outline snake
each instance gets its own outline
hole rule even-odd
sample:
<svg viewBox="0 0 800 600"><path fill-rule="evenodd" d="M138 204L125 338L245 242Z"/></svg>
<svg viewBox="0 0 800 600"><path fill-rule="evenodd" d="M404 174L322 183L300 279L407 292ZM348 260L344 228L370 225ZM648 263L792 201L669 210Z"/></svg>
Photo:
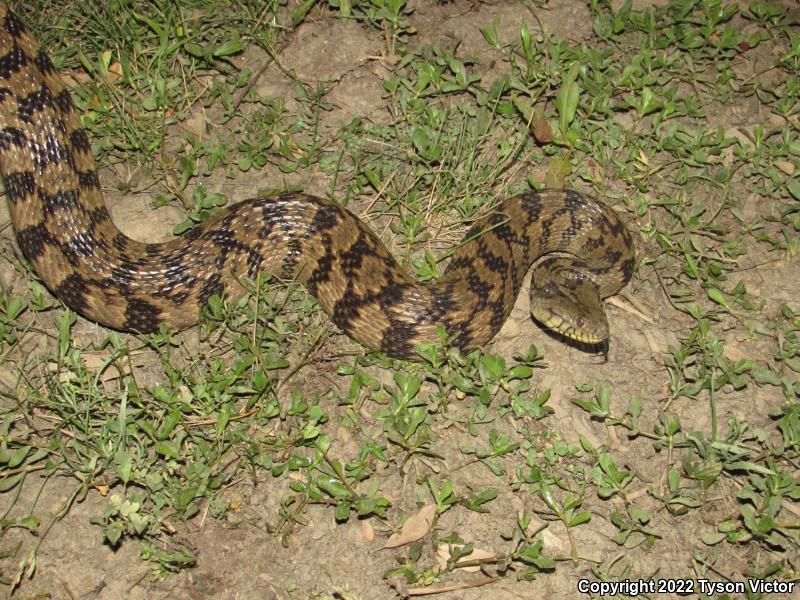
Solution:
<svg viewBox="0 0 800 600"><path fill-rule="evenodd" d="M44 285L68 308L107 328L142 334L158 332L163 324L177 330L194 326L213 297L232 299L245 293L246 284L265 272L280 279L302 283L339 329L362 345L398 359L419 360L418 344L441 343L443 331L451 345L465 352L488 344L509 317L528 271L533 269L530 287L531 315L549 330L581 344L607 344L609 329L602 300L619 292L630 281L636 261L632 235L618 214L597 200L569 189L543 189L514 195L474 222L451 256L442 276L421 284L400 265L377 235L356 215L332 200L295 192L248 199L225 208L206 221L163 243L143 243L126 236L113 222L105 204L89 138L68 89L46 53L24 23L4 5L0 3L0 172L19 249Z"/></svg>

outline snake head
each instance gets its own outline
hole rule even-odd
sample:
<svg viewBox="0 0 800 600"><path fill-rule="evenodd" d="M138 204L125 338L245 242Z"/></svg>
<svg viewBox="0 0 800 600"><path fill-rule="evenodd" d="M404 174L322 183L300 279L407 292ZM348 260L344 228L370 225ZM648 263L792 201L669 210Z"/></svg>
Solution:
<svg viewBox="0 0 800 600"><path fill-rule="evenodd" d="M587 267L580 261L565 257L547 258L537 266L533 274L530 295L531 314L535 319L548 328L570 339L586 344L600 344L606 342L609 336L609 328L598 287L587 272Z"/></svg>

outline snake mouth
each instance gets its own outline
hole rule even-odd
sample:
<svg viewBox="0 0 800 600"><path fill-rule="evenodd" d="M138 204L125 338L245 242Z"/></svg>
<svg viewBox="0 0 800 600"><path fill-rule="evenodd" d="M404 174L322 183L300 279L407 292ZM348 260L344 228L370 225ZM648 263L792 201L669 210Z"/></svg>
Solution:
<svg viewBox="0 0 800 600"><path fill-rule="evenodd" d="M606 344L608 338L608 327L607 322L588 319L582 316L564 315L550 309L535 308L531 310L532 317L549 329L570 339L583 344L590 345Z"/></svg>

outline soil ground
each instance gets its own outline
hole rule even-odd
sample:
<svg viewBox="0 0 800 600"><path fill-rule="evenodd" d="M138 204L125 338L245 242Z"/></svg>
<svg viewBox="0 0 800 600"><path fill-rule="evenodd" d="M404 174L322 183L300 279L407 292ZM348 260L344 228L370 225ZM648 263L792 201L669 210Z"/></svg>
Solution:
<svg viewBox="0 0 800 600"><path fill-rule="evenodd" d="M377 600L395 596L382 575L394 565L394 553L381 549L386 539L379 527L374 540L365 535L365 523L355 518L338 525L331 509L309 508L305 526L294 529L285 548L267 529L276 519L279 500L286 488L286 479L265 477L230 486L225 495L234 508L223 521L201 515L183 526L180 534L197 551L198 565L158 582L149 578L150 566L139 558L138 544L127 541L115 550L102 543L98 528L90 522L105 508L106 501L94 488L73 504L68 514L55 524L38 550L35 578L23 582L18 597L98 599L281 599L331 596ZM642 420L651 426L667 393L663 355L686 331L690 320L667 303L655 278L642 272L627 290L647 312L648 322L632 311L612 306L608 309L612 339L607 360L564 344L530 323L525 292L491 348L506 357L534 342L546 358L548 368L537 373L540 387L552 389L551 405L556 411L549 425L569 434L572 444L582 435L597 447L609 445L620 463L637 474L639 488L632 495L646 495L646 486L663 487L661 458L646 441L622 438L570 404L576 385L586 381L607 381L621 400L640 395L644 400ZM334 132L354 117L388 122L382 82L388 74L382 36L356 23L313 11L306 21L288 34L278 57L282 70L273 64L260 79L260 93L286 97L291 110L291 83L284 74L290 72L303 81L325 81L330 87L325 99L334 109L324 114L323 131ZM591 37L591 14L583 4L564 0L550 2L546 8L527 9L519 2L416 2L409 17L417 31L411 45L436 44L449 47L459 40L461 56L474 56L487 74L502 67L478 31L497 18L502 36L515 38L524 19L532 32L546 28L575 43ZM716 515L698 513L678 520L662 510L654 515L661 538L651 551L642 547L636 555L638 573L658 573L658 578L683 577L690 573L692 546ZM442 596L453 598L576 598L579 578L594 578L585 561L576 567L564 561L554 573L526 583L509 576L485 588L464 589ZM516 514L531 508L534 498L500 494L487 513L451 510L437 524L442 531L468 532L475 545L491 551ZM131 237L153 241L167 239L182 216L174 207L153 210L145 193L123 199L107 195L115 220ZM744 274L748 288L774 310L783 302L800 311L796 290L800 266L795 258L751 269ZM779 388L758 387L725 397L720 423L732 416L766 424L768 410L784 401ZM582 554L600 562L621 549L609 539L617 532L606 519L597 518L574 532ZM43 484L30 477L23 489L19 504L36 503L38 514L49 515L64 503L65 489L57 478ZM398 510L410 516L416 511L412 473L383 473L382 485ZM678 398L671 406L687 429L705 430L710 418L708 404ZM276 173L274 181L264 181L264 174L244 176L231 187L229 180L220 182L230 197L246 196L253 187L276 188L297 183ZM757 105L716 117L724 129L749 125L760 119ZM543 532L546 547L554 554L569 554L569 545L563 527L553 524ZM462 430L442 431L438 452L458 463ZM475 464L460 473L461 486L479 485L486 476L484 467ZM759 352L758 343L731 338L727 352L751 356ZM607 514L608 503L589 497L583 508ZM305 176L314 193L328 188L329 180ZM269 59L257 50L248 50L247 59L256 67ZM350 433L342 427L332 433L346 449ZM95 326L81 322L80 331L91 339ZM720 501L719 514L733 509ZM7 227L2 235L11 240L13 231ZM644 245L641 254L658 251ZM727 559L720 556L722 572Z"/></svg>

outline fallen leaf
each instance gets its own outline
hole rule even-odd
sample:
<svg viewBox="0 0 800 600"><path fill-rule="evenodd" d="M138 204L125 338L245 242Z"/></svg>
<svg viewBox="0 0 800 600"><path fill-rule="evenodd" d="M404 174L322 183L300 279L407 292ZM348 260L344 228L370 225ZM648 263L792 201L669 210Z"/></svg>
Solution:
<svg viewBox="0 0 800 600"><path fill-rule="evenodd" d="M374 537L374 530L369 520L363 520L361 523L361 528L362 536L368 541L373 541Z"/></svg>
<svg viewBox="0 0 800 600"><path fill-rule="evenodd" d="M123 69L121 63L115 61L110 64L108 69L109 75L109 81L115 81L121 79L123 76Z"/></svg>
<svg viewBox="0 0 800 600"><path fill-rule="evenodd" d="M178 531L173 524L167 519L162 519L160 522L162 529L166 532L170 534L174 534Z"/></svg>
<svg viewBox="0 0 800 600"><path fill-rule="evenodd" d="M383 548L393 548L401 546L417 541L426 535L429 531L432 525L436 515L436 505L426 505L413 516L406 520L399 534L393 534L387 541Z"/></svg>
<svg viewBox="0 0 800 600"><path fill-rule="evenodd" d="M552 141L553 137L553 131L548 121L542 113L538 111L534 111L534 115L530 123L530 128L537 142L542 143L548 143Z"/></svg>

